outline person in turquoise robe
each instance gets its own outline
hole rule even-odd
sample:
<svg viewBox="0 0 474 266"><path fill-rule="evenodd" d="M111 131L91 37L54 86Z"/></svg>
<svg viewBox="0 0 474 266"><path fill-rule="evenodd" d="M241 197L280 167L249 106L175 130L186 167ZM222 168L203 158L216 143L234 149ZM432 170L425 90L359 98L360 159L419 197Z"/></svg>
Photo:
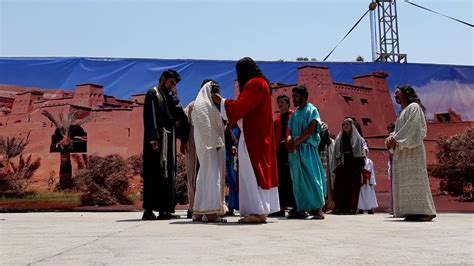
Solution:
<svg viewBox="0 0 474 266"><path fill-rule="evenodd" d="M307 89L303 86L294 87L292 91L293 104L297 107L288 124L290 131L290 135L287 142L289 149L289 162L291 177L293 184L293 189L298 213L303 217L305 212L313 213L313 219L325 219L321 209L325 205L326 185L326 179L323 166L319 155L318 148L320 141L321 122L318 110L315 106L307 102L308 98L308 94Z"/></svg>

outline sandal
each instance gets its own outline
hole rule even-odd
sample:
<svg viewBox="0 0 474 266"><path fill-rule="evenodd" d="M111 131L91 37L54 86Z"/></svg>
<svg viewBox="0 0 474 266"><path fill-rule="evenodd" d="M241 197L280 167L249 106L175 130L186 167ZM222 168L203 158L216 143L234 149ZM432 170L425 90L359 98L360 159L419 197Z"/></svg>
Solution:
<svg viewBox="0 0 474 266"><path fill-rule="evenodd" d="M206 215L203 215L202 220L202 222L207 223L227 223L227 219L226 219L219 217L215 220L213 221L209 221Z"/></svg>
<svg viewBox="0 0 474 266"><path fill-rule="evenodd" d="M262 218L256 215L248 215L250 216L246 216L238 220L238 223L246 223L259 224L266 223L266 218L265 216L261 216L264 218Z"/></svg>
<svg viewBox="0 0 474 266"><path fill-rule="evenodd" d="M293 211L295 212L290 211L287 217L287 219L306 219L308 216L309 215L305 212L301 212Z"/></svg>
<svg viewBox="0 0 474 266"><path fill-rule="evenodd" d="M204 216L194 214L192 217L192 221L195 222L202 222L203 220L203 218Z"/></svg>

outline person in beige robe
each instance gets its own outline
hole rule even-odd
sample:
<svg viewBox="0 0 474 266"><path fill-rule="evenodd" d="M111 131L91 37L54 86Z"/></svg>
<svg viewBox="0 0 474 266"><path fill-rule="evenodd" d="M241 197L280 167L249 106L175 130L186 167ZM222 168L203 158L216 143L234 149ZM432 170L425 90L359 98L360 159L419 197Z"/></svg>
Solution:
<svg viewBox="0 0 474 266"><path fill-rule="evenodd" d="M189 208L187 214L187 218L192 218L193 212L194 197L195 193L196 185L197 172L199 167L198 159L197 159L195 143L194 138L194 126L191 118L194 105L194 101L190 102L184 110L188 118L188 121L190 128L189 138L187 143L185 160L187 179L187 187Z"/></svg>
<svg viewBox="0 0 474 266"><path fill-rule="evenodd" d="M401 106L402 110L396 122L395 131L387 138L386 143L388 148L392 148L394 152L393 171L393 199L394 217L405 217L405 221L430 221L436 216L436 212L431 192L426 165L426 158L423 140L426 136L426 123L424 113L424 108L414 90L409 86L398 87L395 93L395 99Z"/></svg>

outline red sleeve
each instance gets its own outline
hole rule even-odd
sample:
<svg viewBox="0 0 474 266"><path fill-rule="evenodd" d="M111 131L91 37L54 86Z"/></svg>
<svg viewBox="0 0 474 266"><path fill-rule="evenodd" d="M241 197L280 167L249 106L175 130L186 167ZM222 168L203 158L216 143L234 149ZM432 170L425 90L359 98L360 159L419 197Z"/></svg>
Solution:
<svg viewBox="0 0 474 266"><path fill-rule="evenodd" d="M243 90L237 99L238 100L226 100L225 103L226 114L228 119L230 123L235 122L243 118L246 114L254 109L262 99L264 95L265 91L269 90L267 82L261 78L253 78L245 85Z"/></svg>
<svg viewBox="0 0 474 266"><path fill-rule="evenodd" d="M227 124L226 129L227 131L227 129L232 130L238 127L237 122L233 121L235 122L230 123L230 122Z"/></svg>

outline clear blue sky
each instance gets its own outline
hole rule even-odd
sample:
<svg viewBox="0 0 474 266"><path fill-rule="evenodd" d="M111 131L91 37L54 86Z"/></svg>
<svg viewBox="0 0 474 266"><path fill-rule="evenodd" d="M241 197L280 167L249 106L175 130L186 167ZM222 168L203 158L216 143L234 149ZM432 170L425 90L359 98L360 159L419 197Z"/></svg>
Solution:
<svg viewBox="0 0 474 266"><path fill-rule="evenodd" d="M64 57L68 56L87 57L214 59L238 59L244 56L250 56L258 60L293 60L301 56L322 60L367 8L370 0L314 0L310 1L270 0L216 0L212 1L184 0L82 0L0 0L0 56ZM474 65L474 29L417 8L398 0L400 43L401 53L408 53L408 62ZM328 61L352 61L360 54L369 62L371 55L369 20L367 16L363 21L330 57ZM474 23L473 0L410 0L448 15Z"/></svg>

